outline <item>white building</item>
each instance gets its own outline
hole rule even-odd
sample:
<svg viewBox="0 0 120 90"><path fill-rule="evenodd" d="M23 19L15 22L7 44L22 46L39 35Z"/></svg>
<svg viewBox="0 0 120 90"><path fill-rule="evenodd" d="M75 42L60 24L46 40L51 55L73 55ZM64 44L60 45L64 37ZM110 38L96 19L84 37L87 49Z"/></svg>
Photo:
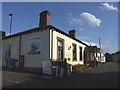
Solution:
<svg viewBox="0 0 120 90"><path fill-rule="evenodd" d="M19 71L32 71L41 72L47 70L49 71L47 72L51 72L51 66L51 62L56 61L63 61L66 59L68 64L72 65L79 64L84 65L84 50L86 46L89 46L77 39L76 38L76 34L75 30L70 30L68 34L62 31L51 25L50 24L50 15L49 11L45 11L41 13L40 14L40 22L39 27L34 28L29 30L18 33L4 37L3 37L2 41L3 41L2 45L3 47L2 56L3 62L3 66L7 66L8 62L10 58L16 59L18 60L17 65L17 66L19 69ZM48 61L47 63L44 61ZM45 66L43 64L44 62ZM50 63L48 63L49 61ZM47 64L47 68L46 66ZM48 69L45 69L46 68Z"/></svg>
<svg viewBox="0 0 120 90"><path fill-rule="evenodd" d="M105 57L106 56L102 53L97 53L97 61L100 62L105 63L106 62ZM100 54L101 54L101 55L100 56Z"/></svg>

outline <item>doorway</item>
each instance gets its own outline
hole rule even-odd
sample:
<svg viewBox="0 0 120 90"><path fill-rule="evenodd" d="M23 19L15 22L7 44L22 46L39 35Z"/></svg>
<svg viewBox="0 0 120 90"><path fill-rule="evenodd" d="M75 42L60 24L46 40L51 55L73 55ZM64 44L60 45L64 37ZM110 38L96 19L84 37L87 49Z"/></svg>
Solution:
<svg viewBox="0 0 120 90"><path fill-rule="evenodd" d="M19 61L19 70L20 72L24 72L24 55L21 55Z"/></svg>

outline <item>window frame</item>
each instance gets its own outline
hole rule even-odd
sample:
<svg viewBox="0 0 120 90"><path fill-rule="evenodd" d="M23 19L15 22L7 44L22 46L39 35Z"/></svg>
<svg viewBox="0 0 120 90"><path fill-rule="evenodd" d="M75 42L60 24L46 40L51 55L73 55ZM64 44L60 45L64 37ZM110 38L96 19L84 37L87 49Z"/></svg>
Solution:
<svg viewBox="0 0 120 90"><path fill-rule="evenodd" d="M77 44L72 43L72 57L73 61L77 61ZM76 53L75 58L74 60L74 56L73 53L74 55L73 50L73 46L76 46L76 50L75 55Z"/></svg>
<svg viewBox="0 0 120 90"><path fill-rule="evenodd" d="M64 60L64 39L57 37L57 58L59 61ZM58 41L62 41L62 58L59 58L58 55Z"/></svg>
<svg viewBox="0 0 120 90"><path fill-rule="evenodd" d="M79 60L82 61L83 59L83 49L80 45L79 47ZM82 50L82 51L81 52L81 50Z"/></svg>

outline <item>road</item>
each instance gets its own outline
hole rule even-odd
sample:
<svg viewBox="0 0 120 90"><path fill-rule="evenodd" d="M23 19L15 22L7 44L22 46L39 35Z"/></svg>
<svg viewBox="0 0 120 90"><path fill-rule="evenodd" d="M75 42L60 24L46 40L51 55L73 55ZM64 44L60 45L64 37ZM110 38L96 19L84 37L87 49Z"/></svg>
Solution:
<svg viewBox="0 0 120 90"><path fill-rule="evenodd" d="M26 74L13 72L3 71L3 88L118 88L118 63L114 62L108 62L106 63L101 65L100 67L92 68L83 72L78 73L74 73L65 78L59 79L47 79L41 78L41 76L40 75Z"/></svg>

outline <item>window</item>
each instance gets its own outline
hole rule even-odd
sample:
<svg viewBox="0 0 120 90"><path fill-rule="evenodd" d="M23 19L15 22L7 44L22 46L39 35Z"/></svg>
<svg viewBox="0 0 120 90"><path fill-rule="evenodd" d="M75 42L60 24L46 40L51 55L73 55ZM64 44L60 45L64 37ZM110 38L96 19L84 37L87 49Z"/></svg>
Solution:
<svg viewBox="0 0 120 90"><path fill-rule="evenodd" d="M73 56L73 61L76 61L77 60L76 55L77 55L76 52L76 46L77 45L73 44L73 50L72 48Z"/></svg>
<svg viewBox="0 0 120 90"><path fill-rule="evenodd" d="M57 52L58 50L58 58L59 60L63 60L63 41L62 40L58 40L58 47L57 45L58 49Z"/></svg>
<svg viewBox="0 0 120 90"><path fill-rule="evenodd" d="M78 57L80 57L80 61L82 61L82 47L80 47L80 53L79 51L80 56Z"/></svg>

